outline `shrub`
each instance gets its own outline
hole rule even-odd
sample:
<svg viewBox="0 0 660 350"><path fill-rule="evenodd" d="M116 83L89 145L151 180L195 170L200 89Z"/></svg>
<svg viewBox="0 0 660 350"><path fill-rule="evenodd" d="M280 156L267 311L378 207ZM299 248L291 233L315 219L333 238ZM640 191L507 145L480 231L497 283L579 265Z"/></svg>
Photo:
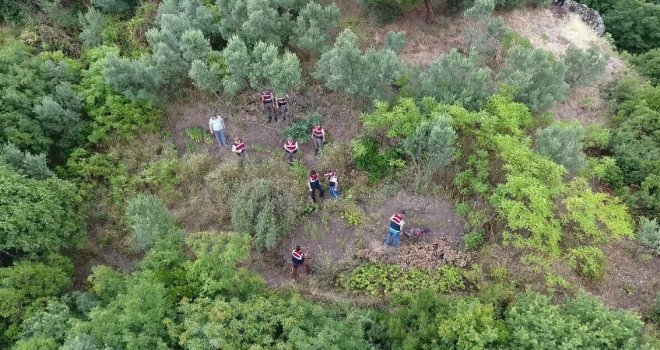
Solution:
<svg viewBox="0 0 660 350"><path fill-rule="evenodd" d="M588 247L582 247L569 249L568 258L568 262L570 266L578 270L579 273L584 277L591 279L601 279L605 274L609 268L607 261L607 259L603 253L599 248L587 246Z"/></svg>
<svg viewBox="0 0 660 350"><path fill-rule="evenodd" d="M465 289L463 278L462 269L455 267L451 267L446 265L436 270L417 270L405 271L396 265L386 265L375 263L367 263L359 266L338 282L345 288L356 293L362 292L368 295L375 296L381 296L408 291L409 292L420 290L432 290L442 293L447 293L451 291Z"/></svg>
<svg viewBox="0 0 660 350"><path fill-rule="evenodd" d="M551 54L541 49L527 49L520 47L514 47L506 58L505 63L497 75L497 80L502 83L513 86L515 90L514 95L515 100L523 103L536 113L542 113L554 107L558 101L565 99L569 85L564 82L566 67L563 62L554 60Z"/></svg>
<svg viewBox="0 0 660 350"><path fill-rule="evenodd" d="M46 163L46 158L45 154L33 155L28 152L21 152L17 147L10 143L9 143L0 148L0 163L4 162L12 167L14 171L28 176L29 177L39 180L44 180L50 177L54 176L54 174L48 167Z"/></svg>
<svg viewBox="0 0 660 350"><path fill-rule="evenodd" d="M419 88L415 89L416 98L433 97L439 102L445 104L452 104L458 102L468 109L473 110L478 110L484 106L492 91L490 76L491 74L488 68L478 67L477 56L463 57L454 49L449 53L441 56L430 64L429 68L423 70L419 78Z"/></svg>
<svg viewBox="0 0 660 350"><path fill-rule="evenodd" d="M402 73L404 65L397 57L395 52L389 49L370 49L363 53L359 49L357 43L357 36L349 29L345 29L337 38L332 49L324 53L318 62L313 76L317 79L324 81L327 88L338 91L348 95L354 95L365 98L386 100L393 95L392 87Z"/></svg>
<svg viewBox="0 0 660 350"><path fill-rule="evenodd" d="M377 22L382 24L389 23L393 22L397 15L401 13L402 9L396 5L393 1L387 0L357 0L358 4L369 13L370 17Z"/></svg>
<svg viewBox="0 0 660 350"><path fill-rule="evenodd" d="M642 217L637 233L637 241L643 248L653 252L660 255L660 224L658 224L657 219L650 220L646 218Z"/></svg>
<svg viewBox="0 0 660 350"><path fill-rule="evenodd" d="M485 230L483 229L476 229L478 230L474 230L463 236L463 241L465 245L465 247L469 250L476 250L481 244L484 238L485 234Z"/></svg>
<svg viewBox="0 0 660 350"><path fill-rule="evenodd" d="M563 124L558 122L554 122L549 127L536 130L535 151L548 157L558 164L563 165L570 173L575 174L584 169L587 165L586 157L583 151L584 128L578 123L568 124Z"/></svg>
<svg viewBox="0 0 660 350"><path fill-rule="evenodd" d="M310 140L311 136L311 132L312 126L317 125L323 122L323 118L320 114L316 113L311 113L306 115L301 119L295 121L290 125L281 130L281 134L285 137L292 137L299 143L303 144Z"/></svg>
<svg viewBox="0 0 660 350"><path fill-rule="evenodd" d="M399 153L394 148L390 147L383 152L379 152L379 147L374 138L367 135L360 140L353 140L351 145L353 152L353 158L358 170L364 171L368 171L368 183L375 183L394 174L395 170L404 166L405 164Z"/></svg>
<svg viewBox="0 0 660 350"><path fill-rule="evenodd" d="M0 205L0 222L3 222L3 233L0 237L0 250L10 250L15 249L28 253L36 253L52 251L57 251L64 247L75 248L84 244L84 236L81 231L84 226L84 214L77 211L82 199L78 193L76 186L69 182L54 178L41 181L24 177L0 164L0 198L4 198Z"/></svg>
<svg viewBox="0 0 660 350"><path fill-rule="evenodd" d="M564 78L565 82L572 87L579 86L586 86L598 80L605 70L609 58L609 54L602 54L599 46L594 43L585 51L571 44L562 56L561 59L566 66L566 72Z"/></svg>
<svg viewBox="0 0 660 350"><path fill-rule="evenodd" d="M636 55L631 55L627 56L627 60L633 65L637 72L638 72L647 79L654 85L657 86L660 82L660 48L655 48L642 54Z"/></svg>
<svg viewBox="0 0 660 350"><path fill-rule="evenodd" d="M407 41L406 34L404 31L397 32L389 31L386 35L385 43L385 47L393 51L398 53L403 50L405 46Z"/></svg>
<svg viewBox="0 0 660 350"><path fill-rule="evenodd" d="M164 204L156 197L152 195L139 194L138 196L128 202L126 209L126 215L133 228L135 235L135 250L144 252L150 249L156 245L181 245L183 238L182 233L174 224L173 220Z"/></svg>
<svg viewBox="0 0 660 350"><path fill-rule="evenodd" d="M68 323L70 315L69 309L67 305L58 301L50 301L44 310L36 313L22 323L23 330L22 334L22 338L44 337L52 339L61 344L65 341L66 333L70 327Z"/></svg>
<svg viewBox="0 0 660 350"><path fill-rule="evenodd" d="M504 326L501 322L495 320L494 308L492 304L483 305L477 300L468 301L460 300L453 308L451 316L439 322L439 333L442 338L442 343L448 344L450 349L481 349L490 348L502 335Z"/></svg>
<svg viewBox="0 0 660 350"><path fill-rule="evenodd" d="M296 25L294 31L294 45L301 49L314 52L316 55L320 55L329 49L328 43L333 30L338 26L338 22L340 15L340 10L334 3L324 7L314 2L309 2L300 12L296 20Z"/></svg>
<svg viewBox="0 0 660 350"><path fill-rule="evenodd" d="M467 41L467 48L470 55L479 56L486 59L493 59L497 53L500 43L507 31L504 27L504 22L501 17L493 18L491 15L496 3L492 0L476 0L473 6L467 9L464 14L465 18L472 20L472 25L464 34Z"/></svg>
<svg viewBox="0 0 660 350"><path fill-rule="evenodd" d="M609 128L596 124L590 124L585 127L584 142L584 148L606 149L609 144L611 136L611 131Z"/></svg>
<svg viewBox="0 0 660 350"><path fill-rule="evenodd" d="M255 247L260 251L269 250L275 247L280 237L287 232L294 225L297 215L298 203L289 189L277 187L271 182L265 179L256 179L241 186L233 197L231 216L232 224L236 232L253 235Z"/></svg>
<svg viewBox="0 0 660 350"><path fill-rule="evenodd" d="M419 168L419 173L417 174L416 185L421 186L428 184L430 178L437 170L450 164L454 159L456 151L454 145L457 139L457 134L450 124L450 118L442 115L437 115L433 120L422 122L418 127L413 137L406 140L405 144L408 152Z"/></svg>

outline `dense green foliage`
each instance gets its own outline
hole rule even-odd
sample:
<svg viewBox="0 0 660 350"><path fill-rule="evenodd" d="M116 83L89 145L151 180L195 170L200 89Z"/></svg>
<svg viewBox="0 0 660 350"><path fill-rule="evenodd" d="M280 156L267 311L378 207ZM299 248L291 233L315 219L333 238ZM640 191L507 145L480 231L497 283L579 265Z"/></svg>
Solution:
<svg viewBox="0 0 660 350"><path fill-rule="evenodd" d="M653 87L637 78L627 77L615 82L608 92L609 99L617 104L612 119L615 125L609 145L613 157L619 170L612 170L613 176L607 179L617 193L621 195L631 208L643 215L652 219L660 216L660 194L659 190L660 182L657 172L660 167L660 148L658 144L658 130L660 130L660 107L657 103L660 89Z"/></svg>
<svg viewBox="0 0 660 350"><path fill-rule="evenodd" d="M369 49L363 54L357 45L357 36L349 29L344 29L338 36L332 49L323 54L317 64L316 70L313 74L315 78L323 80L327 88L339 91L349 95L353 95L365 98L386 100L393 95L392 86L402 73L403 65L397 57L395 52L388 48L378 49Z"/></svg>
<svg viewBox="0 0 660 350"><path fill-rule="evenodd" d="M584 128L579 124L563 124L558 122L554 122L549 126L542 129L537 129L535 143L535 151L548 157L558 164L562 165L571 173L575 174L585 168L587 164L586 157L583 151Z"/></svg>
<svg viewBox="0 0 660 350"><path fill-rule="evenodd" d="M656 3L637 0L614 1L610 0L586 0L582 2L588 6L597 10L601 14L607 30L612 36L617 47L631 53L640 54L656 48L660 47L660 35L658 31L660 25L657 20L660 15L660 5Z"/></svg>
<svg viewBox="0 0 660 350"><path fill-rule="evenodd" d="M82 218L77 211L81 199L74 185L68 182L55 178L44 180L29 179L20 175L4 166L0 165L0 218L2 225L2 235L0 235L0 251L9 250L16 250L28 253L55 252L64 247L76 247L81 245L84 241L82 234Z"/></svg>
<svg viewBox="0 0 660 350"><path fill-rule="evenodd" d="M566 94L569 86L564 80L566 65L561 61L555 61L551 54L541 49L528 49L518 46L511 49L506 58L504 65L497 75L497 81L512 86L516 89L514 95L517 102L521 102L528 106L533 112L544 112L552 108L560 101L566 98Z"/></svg>
<svg viewBox="0 0 660 350"><path fill-rule="evenodd" d="M584 51L571 46L559 60L505 27L501 18L492 18L492 10L549 5L547 0L449 1L450 10L469 8L466 47L429 59L430 66L409 66L396 56L406 48L406 33L389 31L383 48L367 47L372 34L359 17L340 18L339 7L327 0L92 0L87 2L49 0L0 2L0 21L4 27L0 45L0 349L645 349L639 316L606 308L599 299L578 291L573 281L604 279L611 265L599 245L620 237L633 238L633 223L628 206L650 219L640 219L636 240L647 252L658 253L660 239L659 90L636 78L625 78L611 85L606 92L614 113L612 128L553 123L538 117L564 99L570 86L589 86L600 77L608 57L596 45ZM267 290L265 281L251 268L279 268L290 245L316 234L316 217L327 227L329 219L355 228L355 251L381 229L368 205L394 205L392 194L412 195L412 191L456 201L455 210L465 221L462 245L471 257L481 255L480 244L512 244L521 257L510 275L504 265L405 270L397 265L313 255L314 274L300 283ZM194 121L200 106L224 109L225 99L234 112L253 100L244 90L272 89L277 96L298 92L303 118L277 130L304 143L322 111L328 123L347 122L342 98L355 98L363 106L374 101L373 109L359 111L364 130L351 130L351 143L331 123L332 141L313 163L317 170L334 169L341 177L342 199L322 202L318 207L310 202L304 181L309 172L307 145L299 152L301 160L290 166L279 160L283 149L262 146L250 139L249 150L257 156L243 162L189 150L183 156L180 139L167 133L185 130L192 139L214 142ZM607 27L636 50L654 45L656 24L626 19ZM361 0L361 4L387 16L411 9L419 0ZM523 287L537 290L535 282L519 281L522 271L569 296L563 302L533 292L519 294ZM638 20L652 17L657 5L646 3L625 8L614 3L606 21L633 12ZM646 77L656 77L655 52L628 57ZM324 288L342 288L355 295L354 304L389 306L370 310L328 301L347 296ZM339 92L324 102L335 106L307 105L320 81L326 89ZM240 115L229 114L231 137L236 130L248 131ZM619 197L595 191L607 183ZM326 237L343 247L345 235ZM286 278L286 267L272 278ZM173 101L181 93L187 101Z"/></svg>

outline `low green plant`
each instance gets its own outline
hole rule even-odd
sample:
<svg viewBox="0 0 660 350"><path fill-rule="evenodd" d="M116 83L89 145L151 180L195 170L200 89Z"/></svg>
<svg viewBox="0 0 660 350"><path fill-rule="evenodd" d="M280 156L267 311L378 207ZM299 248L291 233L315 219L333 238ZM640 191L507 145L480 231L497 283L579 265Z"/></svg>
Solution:
<svg viewBox="0 0 660 350"><path fill-rule="evenodd" d="M451 267L446 265L436 270L418 270L404 271L397 265L387 265L376 263L370 263L359 266L346 276L343 276L337 283L356 294L361 293L378 297L406 291L410 292L425 289L445 293L456 290L461 290L465 289L462 270L456 267Z"/></svg>
<svg viewBox="0 0 660 350"><path fill-rule="evenodd" d="M589 110L593 110L596 108L595 101L593 98L589 97L586 97L581 100L581 106ZM595 124L589 124L592 125L597 125Z"/></svg>
<svg viewBox="0 0 660 350"><path fill-rule="evenodd" d="M508 279L509 273L508 269L504 266L502 266L498 265L491 268L490 274L492 278L500 282L504 282Z"/></svg>
<svg viewBox="0 0 660 350"><path fill-rule="evenodd" d="M202 137L204 142L207 144L212 145L215 141L214 137L210 133L202 132L203 137Z"/></svg>
<svg viewBox="0 0 660 350"><path fill-rule="evenodd" d="M643 254L640 256L640 260L644 262L652 261L653 259L653 255L649 254Z"/></svg>
<svg viewBox="0 0 660 350"><path fill-rule="evenodd" d="M195 142L186 141L186 152L189 153L193 153L197 151L197 146Z"/></svg>
<svg viewBox="0 0 660 350"><path fill-rule="evenodd" d="M585 127L584 142L584 148L591 148L604 149L608 147L611 136L611 132L609 128L596 124L590 124Z"/></svg>
<svg viewBox="0 0 660 350"><path fill-rule="evenodd" d="M295 121L290 125L281 130L281 134L285 137L291 137L295 139L298 143L303 144L310 140L311 136L311 132L312 126L319 124L323 122L323 118L320 114L316 113L312 113L306 115L301 119Z"/></svg>
<svg viewBox="0 0 660 350"><path fill-rule="evenodd" d="M660 323L660 293L658 293L654 303L653 317L656 322Z"/></svg>
<svg viewBox="0 0 660 350"><path fill-rule="evenodd" d="M570 266L578 270L579 273L584 277L591 279L599 279L603 277L609 268L607 259L603 253L599 248L591 246L586 246L570 249L569 248L568 257L568 262Z"/></svg>
<svg viewBox="0 0 660 350"><path fill-rule="evenodd" d="M341 213L341 219L345 220L349 225L358 226L364 222L364 218L362 213L358 206L354 203L347 203L344 210Z"/></svg>
<svg viewBox="0 0 660 350"><path fill-rule="evenodd" d="M637 240L640 246L649 251L660 255L660 225L656 219L650 220L642 216L639 228L636 235L637 236Z"/></svg>
<svg viewBox="0 0 660 350"><path fill-rule="evenodd" d="M463 237L463 241L467 250L474 250L478 248L481 244L484 238L485 234L485 230L483 229L477 229L470 232Z"/></svg>
<svg viewBox="0 0 660 350"><path fill-rule="evenodd" d="M379 146L374 137L366 135L360 140L353 140L351 144L353 151L354 162L359 170L368 171L368 183L373 184L383 179L394 175L396 170L403 167L405 163L401 157L400 153L394 148L390 147L383 152L379 152Z"/></svg>
<svg viewBox="0 0 660 350"><path fill-rule="evenodd" d="M198 127L187 127L185 130L187 136L192 140L198 143L202 141L204 136L202 135L204 134L202 128Z"/></svg>

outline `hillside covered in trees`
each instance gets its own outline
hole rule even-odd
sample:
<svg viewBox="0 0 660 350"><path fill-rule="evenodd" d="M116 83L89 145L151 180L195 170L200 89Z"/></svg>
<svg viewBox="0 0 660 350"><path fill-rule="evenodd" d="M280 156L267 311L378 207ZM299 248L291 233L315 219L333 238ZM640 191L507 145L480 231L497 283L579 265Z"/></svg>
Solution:
<svg viewBox="0 0 660 350"><path fill-rule="evenodd" d="M660 44L656 17L660 4L641 0L583 2L602 14L608 34L601 38L564 7L543 0L8 0L0 2L0 348L13 350L100 349L660 349ZM312 273L291 277L296 245L307 249ZM314 192L315 174L326 191ZM399 244L387 245L388 230Z"/></svg>

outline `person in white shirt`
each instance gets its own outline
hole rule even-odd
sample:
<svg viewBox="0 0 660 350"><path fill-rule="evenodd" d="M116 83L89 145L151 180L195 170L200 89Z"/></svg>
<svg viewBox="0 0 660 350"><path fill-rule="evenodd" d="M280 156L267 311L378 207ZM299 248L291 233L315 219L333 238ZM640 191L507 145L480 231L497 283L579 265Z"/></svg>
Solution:
<svg viewBox="0 0 660 350"><path fill-rule="evenodd" d="M225 127L223 119L219 114L210 118L209 123L209 132L214 135L217 141L220 148L227 145L225 134Z"/></svg>

